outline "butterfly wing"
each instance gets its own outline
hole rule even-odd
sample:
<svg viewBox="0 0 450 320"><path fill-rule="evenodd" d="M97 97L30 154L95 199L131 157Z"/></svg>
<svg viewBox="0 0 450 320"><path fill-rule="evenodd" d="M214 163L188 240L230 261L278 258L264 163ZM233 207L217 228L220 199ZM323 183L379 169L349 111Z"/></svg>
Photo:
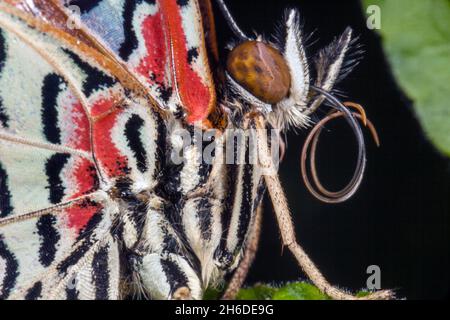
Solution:
<svg viewBox="0 0 450 320"><path fill-rule="evenodd" d="M166 135L165 123L152 106L168 109L178 115L185 112L189 122L204 121L216 102L202 37L188 38L192 33L204 34L197 1L136 1L134 10L132 1L98 1L83 12L81 28L74 30L66 28L63 18L70 15L57 1L35 1L8 0L0 4L0 27L4 36L0 79L3 83L0 119L1 170L0 193L2 198L0 228L0 291L3 298L116 298L120 296L119 283L121 277L115 231L123 219L117 206L104 191L121 177L131 177L133 191L148 189L157 183L157 177L164 163ZM126 45L103 34L94 26L118 11L124 20L125 7L131 15L129 22L120 24L124 34L136 34L128 56L122 54ZM96 7L102 3L111 4L100 9ZM108 30L110 24L103 22L103 28ZM97 14L88 14L95 9Z"/></svg>
<svg viewBox="0 0 450 320"><path fill-rule="evenodd" d="M193 123L198 121L205 122L207 118L214 110L216 101L214 85L209 65L207 52L204 38L197 35L204 34L200 6L198 1L158 0L154 1L140 0L112 0L90 1L74 0L65 2L67 16L77 17L80 13L81 23L79 28L88 30L95 43L100 43L118 61L126 66L127 70L147 88L155 99L158 105L177 115L186 114L188 122ZM202 1L202 8L206 2Z"/></svg>
<svg viewBox="0 0 450 320"><path fill-rule="evenodd" d="M1 299L117 299L119 295L119 258L118 245L109 233L111 226L111 210L92 200L75 202L64 208L52 208L46 215L31 217L0 227L0 262L4 269L0 274L1 285L0 289ZM70 222L75 219L88 221L80 230Z"/></svg>
<svg viewBox="0 0 450 320"><path fill-rule="evenodd" d="M5 12L0 12L0 201L0 298L118 298L119 269L118 246L111 234L111 229L119 210L109 202L99 187L119 165L109 166L104 159L95 157L96 146L100 143L92 134L94 128L99 136L104 136L105 127L94 123L94 109L112 105L116 95L122 89L115 79L90 61L85 61L75 52Z"/></svg>

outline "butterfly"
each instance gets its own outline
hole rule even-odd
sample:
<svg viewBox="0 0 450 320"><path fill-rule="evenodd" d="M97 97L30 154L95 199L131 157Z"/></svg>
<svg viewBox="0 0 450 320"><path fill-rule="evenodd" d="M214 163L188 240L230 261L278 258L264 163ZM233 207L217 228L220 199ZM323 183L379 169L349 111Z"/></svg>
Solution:
<svg viewBox="0 0 450 320"><path fill-rule="evenodd" d="M220 283L226 275L237 269L225 296L232 297L243 281L256 246L260 220L260 202L266 190L270 195L276 210L284 245L290 249L306 273L319 288L334 298L351 299L351 295L330 285L296 242L289 210L273 165L272 151L277 151L284 129L306 127L310 122L309 116L326 98L339 111L324 119L324 123L344 115L358 135L360 149L359 166L348 188L336 196L323 190L315 195L332 202L352 196L359 183L364 169L365 158L361 131L355 119L359 117L366 121L364 113L354 114L328 92L352 67L344 59L353 43L350 29L319 53L315 61L317 74L314 85L309 72L297 10L288 11L285 21L285 32L277 45L261 38L250 39L240 29L223 1L216 1L238 40L233 46L225 69L219 58L211 3L207 0L99 0L95 1L21 0L2 0L0 4L0 299L121 299L134 296L152 299L201 299L206 288ZM253 135L260 144L263 165L247 164L251 151L250 142L244 139L242 152L231 152L231 162L223 161L227 154L227 144L238 145L234 129L244 129L244 137ZM267 73L276 74L281 85L276 89ZM370 298L385 298L391 295L386 291L379 291ZM198 160L206 149L210 150L209 161ZM275 139L269 142L266 130L275 131ZM317 126L311 142L317 141L321 128ZM264 81L255 82L255 71Z"/></svg>

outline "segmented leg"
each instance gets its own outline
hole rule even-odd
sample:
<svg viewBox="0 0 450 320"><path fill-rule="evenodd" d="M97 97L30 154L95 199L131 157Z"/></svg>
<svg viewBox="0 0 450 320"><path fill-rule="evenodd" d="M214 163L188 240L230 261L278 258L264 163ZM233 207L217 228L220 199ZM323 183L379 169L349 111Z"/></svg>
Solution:
<svg viewBox="0 0 450 320"><path fill-rule="evenodd" d="M274 170L272 173L264 176L267 188L271 198L281 234L284 247L286 245L295 257L298 263L308 277L320 290L334 299L343 300L352 300L356 299L373 300L385 300L393 297L393 292L386 290L380 291L361 298L356 297L331 285L325 278L317 267L312 261L301 246L296 241L295 231L287 201L278 176ZM269 153L265 134L263 130L257 130L258 136L258 141L261 152L260 156L263 157L263 163L271 163L272 159ZM264 121L260 116L256 118L257 127L261 129L265 128Z"/></svg>
<svg viewBox="0 0 450 320"><path fill-rule="evenodd" d="M237 294L239 290L242 286L245 280L249 270L255 258L258 247L261 229L262 217L262 204L260 204L257 209L255 220L248 242L244 255L243 259L239 265L232 278L228 285L227 289L221 298L224 300L231 300L235 299Z"/></svg>

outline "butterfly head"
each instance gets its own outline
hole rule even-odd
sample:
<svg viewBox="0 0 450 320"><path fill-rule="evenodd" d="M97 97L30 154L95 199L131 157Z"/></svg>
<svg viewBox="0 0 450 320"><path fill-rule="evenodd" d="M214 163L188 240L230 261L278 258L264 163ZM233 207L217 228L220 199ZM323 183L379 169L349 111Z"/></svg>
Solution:
<svg viewBox="0 0 450 320"><path fill-rule="evenodd" d="M280 51L269 44L262 41L248 40L235 47L230 53L227 60L227 70L229 74L237 83L263 103L270 104L274 104L278 103L288 96L291 83L291 77L289 68Z"/></svg>
<svg viewBox="0 0 450 320"><path fill-rule="evenodd" d="M308 61L304 48L305 39L300 23L300 14L294 9L288 11L282 27L282 32L273 44L259 36L255 39L247 37L238 26L222 0L216 0L234 34L240 39L239 43L231 48L227 62L227 86L233 97L241 103L235 104L241 109L246 105L250 115L257 114L262 115L271 127L280 130L305 127L311 124L310 116L325 100L334 109L334 113L317 123L307 140L316 145L323 125L329 121L338 117L344 117L354 132L358 146L357 166L351 181L341 192L330 192L324 189L318 180L314 180L319 192L310 184L305 170L303 170L305 182L312 193L322 201L333 203L345 201L354 194L361 182L365 167L365 144L363 134L357 118L365 119L364 109L358 108L359 114L352 113L347 106L356 104L342 103L332 92L336 83L345 77L358 62L359 55L362 51L351 52L351 48L354 43L352 36L352 29L348 28L328 46L318 52L314 59ZM307 160L309 142L306 142L302 156L302 163ZM311 159L314 159L315 146L311 151ZM313 176L316 177L314 163L312 163ZM309 71L314 69L314 78ZM353 54L353 58L348 57Z"/></svg>
<svg viewBox="0 0 450 320"><path fill-rule="evenodd" d="M351 50L354 42L352 28L347 28L341 36L337 38L328 46L323 49L312 59L308 59L304 48L305 36L302 30L299 12L295 9L288 10L274 42L270 42L259 35L254 38L248 37L237 25L223 1L219 0L218 4L224 13L229 25L240 41L235 45L231 45L226 65L227 87L233 98L248 106L251 111L262 112L272 126L281 130L292 128L303 128L308 126L312 123L310 116L326 100L331 100L316 88L331 94L336 83L344 78L358 62L360 51ZM309 73L314 69L314 77Z"/></svg>
<svg viewBox="0 0 450 320"><path fill-rule="evenodd" d="M254 38L249 38L241 30L235 30L235 34L240 38L240 42L231 48L226 65L228 87L237 99L263 113L273 126L280 129L286 129L290 127L304 127L309 124L308 110L310 98L309 94L311 78L309 72L310 67L303 46L303 38L301 32L299 15L297 10L289 10L286 17L283 28L284 32L278 38L276 42L267 41L261 35ZM230 25L238 28L234 21L229 21Z"/></svg>

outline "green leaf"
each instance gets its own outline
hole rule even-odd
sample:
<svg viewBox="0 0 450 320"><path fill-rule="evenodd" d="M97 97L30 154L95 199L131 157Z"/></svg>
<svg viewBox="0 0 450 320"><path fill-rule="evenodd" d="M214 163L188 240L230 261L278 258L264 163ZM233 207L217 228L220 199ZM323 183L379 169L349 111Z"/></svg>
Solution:
<svg viewBox="0 0 450 320"><path fill-rule="evenodd" d="M310 283L302 282L294 282L279 286L275 286L264 284L256 284L255 286L241 289L237 295L236 300L330 300L331 298L324 294L316 287ZM205 293L204 300L214 300L218 299L222 296L224 288L208 288ZM357 297L362 297L367 295L371 292L365 291L361 291L356 294Z"/></svg>
<svg viewBox="0 0 450 320"><path fill-rule="evenodd" d="M357 293L356 296L356 297L361 298L369 295L370 294L372 293L369 291L361 291Z"/></svg>
<svg viewBox="0 0 450 320"><path fill-rule="evenodd" d="M386 53L395 75L408 97L413 100L417 115L428 137L438 149L450 157L450 104L449 100L450 92L450 0L362 0L366 8L370 5L378 5L381 10L381 29L378 30L382 37Z"/></svg>
<svg viewBox="0 0 450 320"><path fill-rule="evenodd" d="M240 290L236 298L238 300L271 300L273 296L277 289L268 285L258 284L250 288L245 288Z"/></svg>
<svg viewBox="0 0 450 320"><path fill-rule="evenodd" d="M209 289L208 287L203 296L203 300L219 300L222 294L222 290L218 288L214 288L210 287Z"/></svg>
<svg viewBox="0 0 450 320"><path fill-rule="evenodd" d="M292 283L288 284L281 288L276 291L272 298L274 300L327 300L331 298L322 293L321 293L319 289L312 285L308 283L302 282Z"/></svg>

